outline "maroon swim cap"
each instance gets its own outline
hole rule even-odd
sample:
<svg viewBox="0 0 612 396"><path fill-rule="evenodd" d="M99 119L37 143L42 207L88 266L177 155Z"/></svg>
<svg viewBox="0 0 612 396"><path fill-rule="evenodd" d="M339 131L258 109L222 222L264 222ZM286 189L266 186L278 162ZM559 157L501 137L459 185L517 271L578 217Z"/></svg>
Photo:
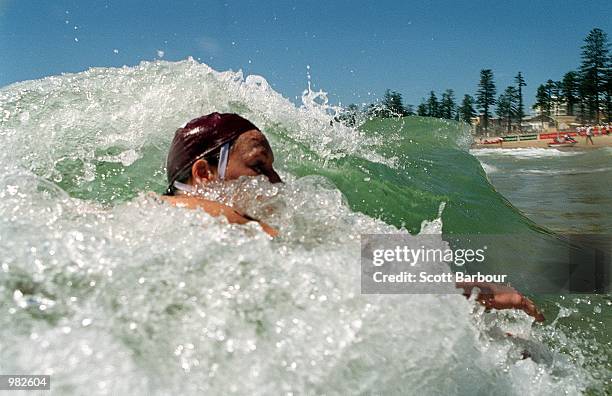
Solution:
<svg viewBox="0 0 612 396"><path fill-rule="evenodd" d="M183 127L178 129L171 144L167 160L167 177L170 190L176 180L184 176L195 161L206 156L226 143L234 140L243 133L254 129L259 130L253 123L234 113L214 113L191 120Z"/></svg>

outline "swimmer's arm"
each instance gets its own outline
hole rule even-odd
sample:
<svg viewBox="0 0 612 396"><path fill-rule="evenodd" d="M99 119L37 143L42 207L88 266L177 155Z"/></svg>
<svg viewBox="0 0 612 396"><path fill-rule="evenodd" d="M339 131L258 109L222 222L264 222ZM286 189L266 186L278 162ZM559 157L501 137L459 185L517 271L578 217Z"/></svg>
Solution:
<svg viewBox="0 0 612 396"><path fill-rule="evenodd" d="M226 217L229 223L240 224L245 224L251 221L257 221L240 213L234 209L226 205L217 202L204 199L198 197L186 196L177 197L173 196L162 196L161 199L177 207L183 207L191 209L202 209L209 214L216 217L222 215ZM278 231L265 223L259 222L263 230L272 237L276 237L278 235Z"/></svg>
<svg viewBox="0 0 612 396"><path fill-rule="evenodd" d="M456 286L464 290L463 295L469 298L473 288L477 287L480 291L476 299L488 309L493 308L500 310L503 309L520 309L540 322L544 321L544 316L533 302L528 298L524 296L512 287L497 284L482 282L457 282Z"/></svg>

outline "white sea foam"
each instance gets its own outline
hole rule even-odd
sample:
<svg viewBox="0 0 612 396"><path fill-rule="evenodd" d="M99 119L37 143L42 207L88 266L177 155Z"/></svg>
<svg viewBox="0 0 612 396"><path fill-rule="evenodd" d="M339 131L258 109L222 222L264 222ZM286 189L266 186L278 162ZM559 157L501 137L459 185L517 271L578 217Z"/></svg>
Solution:
<svg viewBox="0 0 612 396"><path fill-rule="evenodd" d="M498 171L499 169L496 167L492 165L482 162L481 163L481 164L484 170L487 174L490 174Z"/></svg>
<svg viewBox="0 0 612 396"><path fill-rule="evenodd" d="M556 149L536 148L519 148L513 149L491 148L484 148L480 149L471 149L470 153L475 156L509 156L527 159L532 158L558 157L563 156L573 156L582 154L582 151L564 151Z"/></svg>
<svg viewBox="0 0 612 396"><path fill-rule="evenodd" d="M603 167L601 168L580 168L558 169L518 169L517 172L527 174L557 175L574 175L583 174L600 173L605 172L607 173L612 172L612 168L608 167Z"/></svg>

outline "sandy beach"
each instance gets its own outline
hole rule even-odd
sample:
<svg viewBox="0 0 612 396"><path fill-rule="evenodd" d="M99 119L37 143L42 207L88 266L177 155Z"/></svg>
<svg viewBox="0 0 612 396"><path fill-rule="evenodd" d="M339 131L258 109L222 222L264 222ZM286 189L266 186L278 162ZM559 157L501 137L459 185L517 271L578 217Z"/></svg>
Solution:
<svg viewBox="0 0 612 396"><path fill-rule="evenodd" d="M552 142L552 139L544 139L542 140L514 141L508 142L504 142L501 144L482 144L474 143L472 148L545 148L549 148L548 144ZM575 137L578 142L574 147L564 149L568 149L578 148L583 149L594 149L604 147L612 147L612 135L605 136L593 136L593 144L586 144L586 138L582 136Z"/></svg>

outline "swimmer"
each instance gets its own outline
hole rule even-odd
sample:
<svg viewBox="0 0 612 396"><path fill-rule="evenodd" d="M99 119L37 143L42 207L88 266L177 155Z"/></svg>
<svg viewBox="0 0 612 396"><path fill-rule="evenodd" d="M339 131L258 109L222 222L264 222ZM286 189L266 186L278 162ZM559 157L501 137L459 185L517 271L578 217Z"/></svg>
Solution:
<svg viewBox="0 0 612 396"><path fill-rule="evenodd" d="M242 176L266 176L271 183L278 183L282 180L273 167L274 158L272 150L264 134L249 121L235 114L212 113L195 119L176 131L167 158L167 171L168 187L162 199L172 205L194 209L201 209L213 216L225 216L230 223L244 224L251 221L257 221L264 231L273 237L279 234L277 230L227 205L204 198L199 192L206 184L214 181L235 180Z"/></svg>
<svg viewBox="0 0 612 396"><path fill-rule="evenodd" d="M266 176L271 183L283 182L273 167L274 157L272 150L264 134L249 121L236 114L226 114L214 113L194 119L176 131L167 158L167 170L168 188L162 199L170 204L191 209L201 209L213 216L225 216L230 223L244 224L251 221L257 221L265 232L273 237L279 235L277 230L227 205L204 198L199 192L208 182L234 180L242 176ZM457 287L463 289L465 297L469 297L476 286L480 290L477 300L489 309L520 309L542 322L544 318L533 302L511 287L481 282L457 282Z"/></svg>

